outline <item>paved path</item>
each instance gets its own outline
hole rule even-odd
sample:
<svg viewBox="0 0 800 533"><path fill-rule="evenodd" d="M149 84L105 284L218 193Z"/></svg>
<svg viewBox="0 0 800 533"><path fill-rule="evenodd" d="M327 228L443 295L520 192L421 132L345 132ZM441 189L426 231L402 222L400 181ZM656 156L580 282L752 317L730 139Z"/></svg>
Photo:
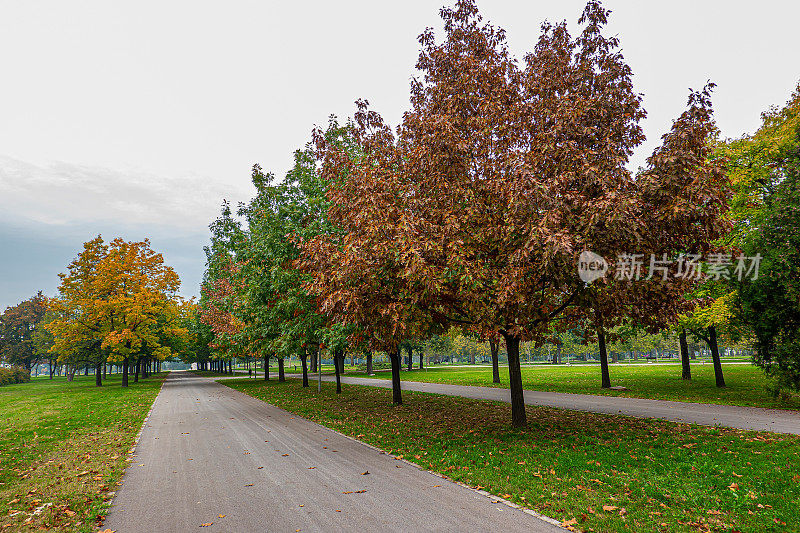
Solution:
<svg viewBox="0 0 800 533"><path fill-rule="evenodd" d="M318 531L513 531L544 532L564 531L559 527L465 487L443 479L330 430L217 383L188 373L174 372L169 374L153 408L104 526L120 533L197 531L201 524L213 524L199 531L271 532Z"/></svg>
<svg viewBox="0 0 800 533"><path fill-rule="evenodd" d="M761 430L779 433L800 434L800 412L796 411L658 400L524 390L525 404L546 406L606 414L619 414L643 418L654 418L677 422L751 430ZM406 381L402 381L402 389L471 398L510 402L510 391L506 388L468 386ZM342 383L391 388L391 380L343 376ZM336 380L333 376L323 375L322 379L326 381Z"/></svg>

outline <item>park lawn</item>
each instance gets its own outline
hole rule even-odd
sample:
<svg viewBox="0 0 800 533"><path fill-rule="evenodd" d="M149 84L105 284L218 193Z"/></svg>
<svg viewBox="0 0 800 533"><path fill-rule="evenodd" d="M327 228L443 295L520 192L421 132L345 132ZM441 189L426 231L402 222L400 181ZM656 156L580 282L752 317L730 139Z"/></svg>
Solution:
<svg viewBox="0 0 800 533"><path fill-rule="evenodd" d="M0 531L95 531L107 511L108 503L127 465L128 454L166 374L157 374L123 389L120 385L121 376L114 374L98 389L94 384L94 376L77 376L71 384L63 376L52 379L36 379L30 383L0 387Z"/></svg>
<svg viewBox="0 0 800 533"><path fill-rule="evenodd" d="M322 395L314 387L303 389L299 380L289 380L285 383L227 379L223 384L312 420L467 485L477 487L561 521L568 526L581 531L800 531L800 437L705 427L658 421L527 406L529 425L524 431L510 428L510 406L502 403L404 391L404 406L392 407L390 390L349 385L337 396L333 384L324 382Z"/></svg>
<svg viewBox="0 0 800 533"><path fill-rule="evenodd" d="M523 387L530 390L654 399L787 409L800 409L800 396L795 394L786 399L775 398L767 389L769 382L760 368L747 364L723 364L723 372L726 383L726 388L717 388L715 384L713 366L709 363L692 365L692 381L681 380L681 366L672 364L610 365L612 386L620 385L630 389L626 391L607 390L600 387L600 368L596 365L544 365L522 366ZM491 366L443 368L435 367L423 370L401 371L401 380L463 385L508 387L508 370L506 366L500 368L501 384L493 384ZM390 379L388 372L378 372L373 378ZM367 377L362 373L354 372L349 375Z"/></svg>

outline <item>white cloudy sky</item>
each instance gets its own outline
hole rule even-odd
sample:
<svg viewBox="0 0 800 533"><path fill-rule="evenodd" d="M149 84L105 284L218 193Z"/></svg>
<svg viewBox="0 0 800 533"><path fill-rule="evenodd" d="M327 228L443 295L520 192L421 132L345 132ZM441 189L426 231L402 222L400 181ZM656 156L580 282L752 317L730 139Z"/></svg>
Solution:
<svg viewBox="0 0 800 533"><path fill-rule="evenodd" d="M54 294L58 274L78 251L81 243L97 234L139 239L148 237L182 276L185 295L196 294L203 267L202 245L223 198L241 202L250 196L249 170L254 162L281 175L290 165L292 151L306 142L311 128L333 113L343 117L352 112L354 99L365 97L395 125L408 104L408 88L418 50L417 35L428 25L439 29L437 10L445 0L369 1L138 1L0 0L0 310L38 291ZM795 0L675 0L671 1L606 0L613 12L609 31L619 36L649 114L644 125L649 139L631 164L640 164L685 103L688 87L700 88L708 78L719 84L714 98L719 126L725 136L738 136L757 128L761 110L785 102L800 78L800 65L794 60L800 7ZM576 22L584 3L580 0L479 0L485 17L507 30L511 48L520 56L535 44L542 20Z"/></svg>

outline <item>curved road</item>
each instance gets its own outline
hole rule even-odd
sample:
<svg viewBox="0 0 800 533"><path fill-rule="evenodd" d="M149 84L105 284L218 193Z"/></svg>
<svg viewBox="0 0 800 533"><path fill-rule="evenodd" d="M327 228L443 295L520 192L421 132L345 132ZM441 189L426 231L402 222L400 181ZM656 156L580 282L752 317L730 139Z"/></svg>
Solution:
<svg viewBox="0 0 800 533"><path fill-rule="evenodd" d="M525 404L537 405L598 413L660 419L684 423L791 434L800 434L800 412L796 411L712 404L683 402L622 397L578 394L524 390ZM456 385L408 381L402 381L401 388L406 390L497 401L510 402L510 391L506 388ZM388 388L392 387L391 380L384 379L343 376L342 383ZM323 374L322 379L326 381L336 380L333 376Z"/></svg>
<svg viewBox="0 0 800 533"><path fill-rule="evenodd" d="M364 530L369 531L500 531L555 532L564 530L550 522L507 505L494 498L439 477L354 440L217 383L188 373L174 372L168 376L143 429L132 460L103 527L122 533L183 532L203 527L202 531L275 532Z"/></svg>

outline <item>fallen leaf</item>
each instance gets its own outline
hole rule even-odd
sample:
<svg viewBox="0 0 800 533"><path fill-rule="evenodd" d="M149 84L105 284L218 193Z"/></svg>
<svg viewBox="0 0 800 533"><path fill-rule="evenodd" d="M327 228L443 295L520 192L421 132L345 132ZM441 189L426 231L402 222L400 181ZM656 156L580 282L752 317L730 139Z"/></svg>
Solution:
<svg viewBox="0 0 800 533"><path fill-rule="evenodd" d="M605 511L613 511L617 509L617 506L607 505L603 505L602 508Z"/></svg>
<svg viewBox="0 0 800 533"><path fill-rule="evenodd" d="M728 487L730 490L735 491L739 489L739 485L736 483L731 483Z"/></svg>
<svg viewBox="0 0 800 533"><path fill-rule="evenodd" d="M577 524L577 519L575 518L570 519L570 520L562 522L561 525L564 527L566 527Z"/></svg>
<svg viewBox="0 0 800 533"><path fill-rule="evenodd" d="M72 509L65 509L63 513L70 517L77 515L76 514L76 512L71 510Z"/></svg>
<svg viewBox="0 0 800 533"><path fill-rule="evenodd" d="M217 518L224 518L227 516L223 514L221 514L217 516L219 517Z"/></svg>
<svg viewBox="0 0 800 533"><path fill-rule="evenodd" d="M204 523L200 524L200 527L208 527L212 525L213 523L214 522L210 522L208 523Z"/></svg>
<svg viewBox="0 0 800 533"><path fill-rule="evenodd" d="M361 474L362 475L368 475L371 473L368 471L366 471ZM800 476L796 476L799 478L800 478Z"/></svg>

